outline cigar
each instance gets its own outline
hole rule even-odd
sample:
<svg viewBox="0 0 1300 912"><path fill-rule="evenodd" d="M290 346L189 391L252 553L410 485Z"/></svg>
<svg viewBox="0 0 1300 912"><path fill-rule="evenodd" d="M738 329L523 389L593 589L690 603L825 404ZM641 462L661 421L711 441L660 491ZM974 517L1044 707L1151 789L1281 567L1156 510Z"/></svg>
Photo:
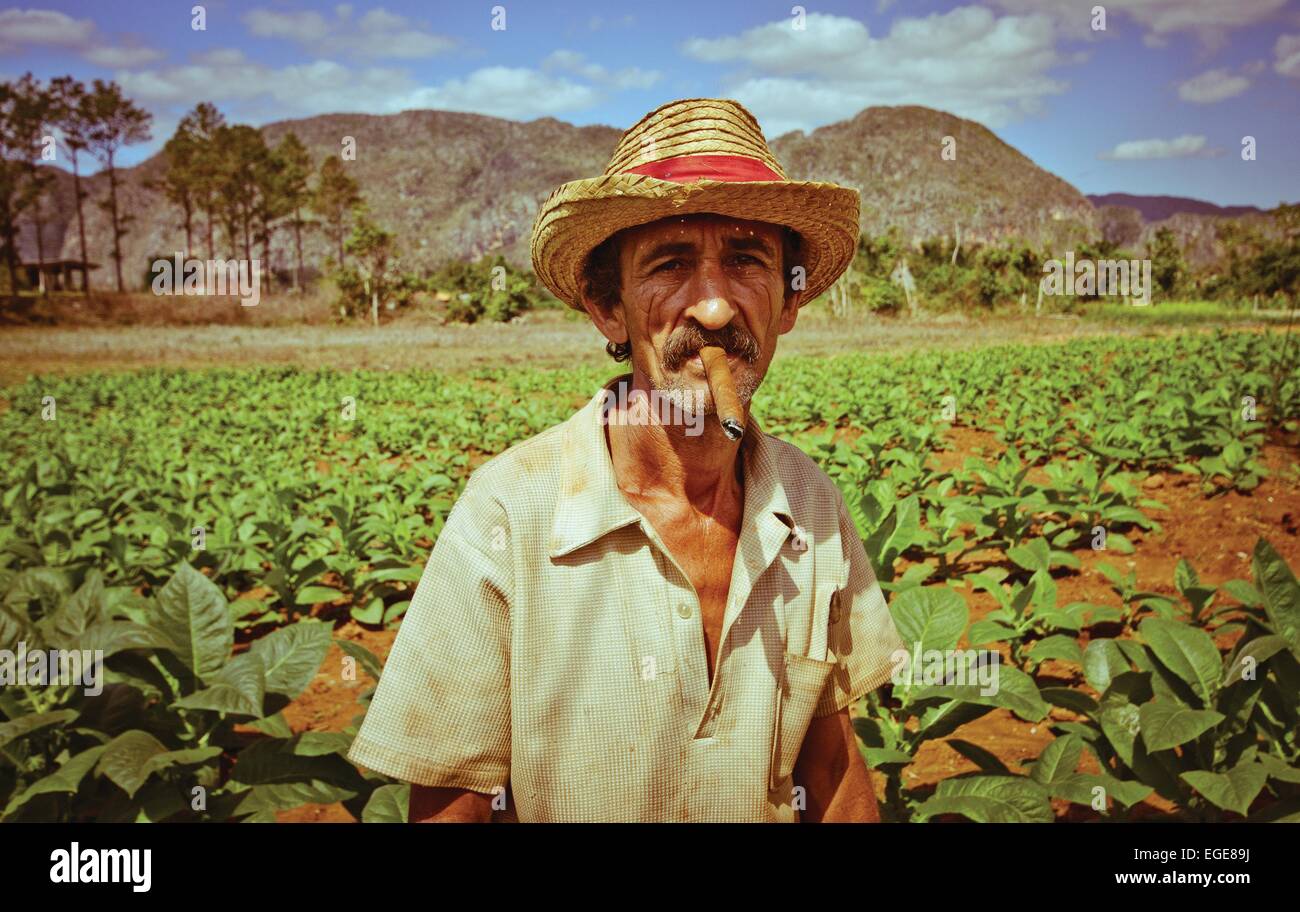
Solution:
<svg viewBox="0 0 1300 912"><path fill-rule="evenodd" d="M743 434L744 427L743 412L724 350L716 346L704 346L698 352L704 366L706 377L720 422L729 439L738 440Z"/></svg>

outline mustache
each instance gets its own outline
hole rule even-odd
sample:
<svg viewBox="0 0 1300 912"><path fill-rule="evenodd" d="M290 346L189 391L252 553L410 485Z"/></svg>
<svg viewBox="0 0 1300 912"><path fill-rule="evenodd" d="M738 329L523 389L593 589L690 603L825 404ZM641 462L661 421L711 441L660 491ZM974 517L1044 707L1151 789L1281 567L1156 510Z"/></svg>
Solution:
<svg viewBox="0 0 1300 912"><path fill-rule="evenodd" d="M703 347L713 345L722 348L724 352L737 354L752 364L756 362L760 354L759 346L754 336L746 330L734 324L729 324L717 330L711 330L692 320L670 338L664 348L663 357L664 367L670 371L678 370Z"/></svg>

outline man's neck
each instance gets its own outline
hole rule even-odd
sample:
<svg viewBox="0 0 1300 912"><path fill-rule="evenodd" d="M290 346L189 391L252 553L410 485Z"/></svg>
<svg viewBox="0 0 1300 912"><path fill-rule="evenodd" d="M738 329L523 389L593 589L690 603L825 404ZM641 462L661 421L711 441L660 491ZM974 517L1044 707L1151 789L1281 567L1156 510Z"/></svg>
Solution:
<svg viewBox="0 0 1300 912"><path fill-rule="evenodd" d="M618 487L625 493L640 500L688 504L697 513L714 517L726 511L723 506L742 502L743 494L743 458L741 443L728 438L715 415L705 415L701 433L688 434L689 423L659 424L654 416L646 420L626 421L626 396L616 396L605 430ZM637 388L632 379L620 381L631 385L627 391Z"/></svg>

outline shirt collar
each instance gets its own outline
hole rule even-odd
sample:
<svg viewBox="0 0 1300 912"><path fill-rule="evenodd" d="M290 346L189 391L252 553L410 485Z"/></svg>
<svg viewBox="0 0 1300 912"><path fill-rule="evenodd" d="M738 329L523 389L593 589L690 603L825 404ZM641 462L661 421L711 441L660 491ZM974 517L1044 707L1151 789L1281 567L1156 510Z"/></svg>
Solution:
<svg viewBox="0 0 1300 912"><path fill-rule="evenodd" d="M563 478L550 544L550 557L561 557L595 541L607 533L644 519L619 489L601 418L606 391L616 391L618 384L632 380L630 373L609 380L575 416L565 423L562 474ZM762 516L774 515L792 529L794 523L771 443L754 418L749 417L741 445L744 485L744 522L747 529Z"/></svg>

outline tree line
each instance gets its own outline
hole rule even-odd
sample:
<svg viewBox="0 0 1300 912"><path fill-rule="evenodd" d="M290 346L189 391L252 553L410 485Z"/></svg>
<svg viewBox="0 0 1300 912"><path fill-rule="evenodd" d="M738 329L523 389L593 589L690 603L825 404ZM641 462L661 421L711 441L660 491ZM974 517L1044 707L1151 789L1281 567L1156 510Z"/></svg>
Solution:
<svg viewBox="0 0 1300 912"><path fill-rule="evenodd" d="M293 131L271 148L260 130L246 124L230 124L212 103L202 102L184 116L162 150L162 176L145 183L146 188L160 192L180 213L187 258L201 246L211 260L225 253L251 260L259 250L265 264L277 230L290 230L295 250L294 287L302 287L304 267L303 230L318 223L330 242L340 270L351 252L358 258L359 279L368 292L380 282L392 257L393 236L369 220L360 190L338 156L328 156L315 168L308 149ZM0 256L5 260L11 293L18 289L20 223L26 218L34 228L39 260L59 251L45 251L45 228L51 213L49 192L56 176L49 166L62 153L72 172L81 265L88 265L84 204L89 195L80 172L88 157L101 165L108 191L98 203L108 216L117 291L125 292L122 244L133 218L121 206L118 160L123 147L152 140L152 115L126 97L117 83L95 79L89 87L70 75L42 82L28 73L19 79L0 83Z"/></svg>
<svg viewBox="0 0 1300 912"><path fill-rule="evenodd" d="M303 229L316 224L307 214L315 215L336 253L338 265L345 264L350 232L355 228L380 231L368 221L359 187L338 156L327 156L316 169L307 148L294 132L287 133L275 147L268 146L260 130L244 124L229 124L213 104L203 102L186 115L164 147L165 174L154 184L181 213L187 254L195 248L195 235L203 237L208 259L218 258L218 228L225 238L225 249L251 260L258 249L265 264L270 262L269 252L276 230L291 230L295 252L294 288L302 287L304 270Z"/></svg>
<svg viewBox="0 0 1300 912"><path fill-rule="evenodd" d="M34 228L39 261L45 263L44 235L47 195L55 176L44 163L54 160L61 149L71 166L82 264L88 263L84 211L85 193L79 169L87 156L98 162L107 175L108 197L97 202L109 216L118 291L124 290L121 249L129 218L119 211L117 157L125 146L150 140L151 115L126 97L116 83L95 79L90 87L68 75L43 83L28 73L16 80L0 82L0 242L12 293L18 292L18 242L20 219L26 214Z"/></svg>

